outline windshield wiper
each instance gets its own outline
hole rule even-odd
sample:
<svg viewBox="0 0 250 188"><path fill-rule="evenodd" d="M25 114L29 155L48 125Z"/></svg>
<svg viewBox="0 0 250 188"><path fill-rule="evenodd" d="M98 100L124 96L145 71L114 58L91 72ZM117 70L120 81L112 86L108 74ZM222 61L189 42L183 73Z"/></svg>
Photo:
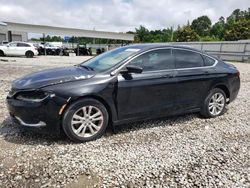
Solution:
<svg viewBox="0 0 250 188"><path fill-rule="evenodd" d="M91 66L82 65L80 64L79 66L84 68L89 71L94 71L94 68L90 67Z"/></svg>

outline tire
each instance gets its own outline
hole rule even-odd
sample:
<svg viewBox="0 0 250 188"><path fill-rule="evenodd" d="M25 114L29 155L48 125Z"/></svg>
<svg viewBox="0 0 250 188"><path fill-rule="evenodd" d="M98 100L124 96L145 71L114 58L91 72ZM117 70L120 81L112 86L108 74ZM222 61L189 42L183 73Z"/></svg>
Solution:
<svg viewBox="0 0 250 188"><path fill-rule="evenodd" d="M27 51L25 54L26 57L29 58L33 58L34 54L32 51Z"/></svg>
<svg viewBox="0 0 250 188"><path fill-rule="evenodd" d="M213 118L221 115L224 114L225 110L226 102L226 96L224 91L218 88L215 88L211 90L205 99L202 107L201 114L203 117L208 118ZM220 103L219 101L220 99Z"/></svg>
<svg viewBox="0 0 250 188"><path fill-rule="evenodd" d="M98 101L94 99L87 98L75 102L67 108L64 114L62 122L62 126L63 130L69 139L75 142L85 142L95 140L99 138L104 134L109 122L109 115L104 105ZM95 133L92 132L95 131ZM99 114L98 116L96 115ZM98 120L95 119L100 119ZM95 126L92 125L94 124Z"/></svg>
<svg viewBox="0 0 250 188"><path fill-rule="evenodd" d="M0 57L5 55L4 54L4 53L1 49L0 51Z"/></svg>

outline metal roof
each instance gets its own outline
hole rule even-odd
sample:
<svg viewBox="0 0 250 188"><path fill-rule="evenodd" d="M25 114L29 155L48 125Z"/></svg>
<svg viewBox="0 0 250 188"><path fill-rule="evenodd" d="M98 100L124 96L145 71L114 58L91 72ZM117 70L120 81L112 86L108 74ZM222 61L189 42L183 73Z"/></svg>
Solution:
<svg viewBox="0 0 250 188"><path fill-rule="evenodd" d="M134 35L132 34L123 33L115 32L100 31L92 30L88 30L76 28L60 27L44 25L38 25L21 23L7 22L3 22L8 25L7 26L8 30L13 31L18 31L32 33L42 33L56 35L75 36L82 37L95 38L114 39L120 40L133 41L134 39Z"/></svg>

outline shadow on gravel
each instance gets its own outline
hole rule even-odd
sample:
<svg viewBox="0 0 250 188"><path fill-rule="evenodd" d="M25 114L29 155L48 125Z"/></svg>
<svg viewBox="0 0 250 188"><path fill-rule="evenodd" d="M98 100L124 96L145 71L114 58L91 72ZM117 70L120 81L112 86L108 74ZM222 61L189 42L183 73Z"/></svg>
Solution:
<svg viewBox="0 0 250 188"><path fill-rule="evenodd" d="M174 116L158 118L157 119L145 120L132 123L124 124L117 126L114 131L117 135L118 134L126 132L141 130L155 127L172 126L176 126L176 124L180 124L183 122L191 121L194 118L200 118L202 117L198 114L194 113L195 114L190 114Z"/></svg>
<svg viewBox="0 0 250 188"><path fill-rule="evenodd" d="M28 130L19 125L12 121L10 117L7 117L0 125L0 137L3 137L5 141L10 142L15 144L28 145L51 145L55 144L59 145L78 144L72 142L63 134L59 136L57 135L53 135L43 134L35 131ZM124 124L117 126L113 128L109 126L104 136L107 137L111 137L115 134L120 134L128 132L141 130L149 128L157 127L170 126L176 126L176 124L180 124L183 122L190 121L194 118L200 118L199 114L189 114L187 115L167 117L150 120L141 121L132 123Z"/></svg>
<svg viewBox="0 0 250 188"><path fill-rule="evenodd" d="M38 133L40 132L35 132L28 130L12 121L10 117L9 117L0 123L0 137L3 137L5 141L10 142L15 144L28 145L42 145L61 144L69 144L70 142L66 137L53 135L44 134Z"/></svg>

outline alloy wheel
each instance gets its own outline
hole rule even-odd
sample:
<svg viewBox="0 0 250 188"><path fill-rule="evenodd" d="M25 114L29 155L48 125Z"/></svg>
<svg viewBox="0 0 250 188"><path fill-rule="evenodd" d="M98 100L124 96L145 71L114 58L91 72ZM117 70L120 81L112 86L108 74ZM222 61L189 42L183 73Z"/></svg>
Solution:
<svg viewBox="0 0 250 188"><path fill-rule="evenodd" d="M225 98L222 93L215 93L215 95L214 93L210 99L208 109L209 107L209 111L212 115L216 116L220 114L223 110L225 105Z"/></svg>
<svg viewBox="0 0 250 188"><path fill-rule="evenodd" d="M103 114L100 109L94 106L84 106L76 111L73 116L71 122L71 126L73 131L76 135L80 137L85 138L91 137L97 134L103 125L104 121L104 117Z"/></svg>

